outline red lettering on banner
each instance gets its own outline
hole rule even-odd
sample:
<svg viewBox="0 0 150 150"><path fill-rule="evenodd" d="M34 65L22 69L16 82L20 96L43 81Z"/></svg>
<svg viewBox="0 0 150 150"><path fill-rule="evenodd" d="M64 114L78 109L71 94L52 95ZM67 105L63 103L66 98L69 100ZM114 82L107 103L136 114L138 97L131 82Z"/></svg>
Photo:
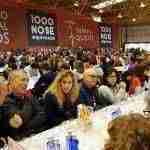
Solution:
<svg viewBox="0 0 150 150"><path fill-rule="evenodd" d="M7 23L8 17L8 12L5 10L0 10L0 44L8 45L10 41L9 37L8 28L8 21Z"/></svg>
<svg viewBox="0 0 150 150"><path fill-rule="evenodd" d="M81 43L95 42L95 33L91 30L89 28L87 24L82 24L80 25L73 21L69 20L65 22L65 28L66 30L65 35L65 39L70 41L72 47L76 46L77 45L81 45Z"/></svg>

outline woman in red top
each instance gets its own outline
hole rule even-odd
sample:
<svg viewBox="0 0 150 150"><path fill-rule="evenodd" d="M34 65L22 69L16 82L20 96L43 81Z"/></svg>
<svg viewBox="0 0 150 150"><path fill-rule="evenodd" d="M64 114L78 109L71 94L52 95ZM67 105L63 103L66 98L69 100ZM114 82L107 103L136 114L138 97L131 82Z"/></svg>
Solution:
<svg viewBox="0 0 150 150"><path fill-rule="evenodd" d="M139 66L138 66L133 69L129 70L129 76L127 78L129 82L129 92L128 90L129 95L132 95L136 93L137 91L138 93L138 90L142 87L142 83L140 78L142 74L142 70L141 72L142 68Z"/></svg>

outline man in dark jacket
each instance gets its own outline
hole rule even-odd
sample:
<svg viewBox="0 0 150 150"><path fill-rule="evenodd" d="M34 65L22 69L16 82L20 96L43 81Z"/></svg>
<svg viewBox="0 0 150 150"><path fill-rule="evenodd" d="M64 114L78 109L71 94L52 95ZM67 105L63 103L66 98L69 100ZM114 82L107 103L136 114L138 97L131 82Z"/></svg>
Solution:
<svg viewBox="0 0 150 150"><path fill-rule="evenodd" d="M14 94L12 94L8 96L7 103L6 102L3 106L4 112L3 111L4 118L3 122L6 130L5 129L5 134L13 137L26 136L26 134L30 134L38 132L40 132L44 123L45 119L44 113L42 109L36 100L31 97L23 96L17 96ZM24 135L19 135L22 134Z"/></svg>
<svg viewBox="0 0 150 150"><path fill-rule="evenodd" d="M95 69L94 68L90 68L90 69L85 70L83 74L83 80L80 90L80 102L86 105L92 106L95 110L98 109L99 109L108 105L109 105L113 104L109 101L105 100L99 95L97 86L98 76L98 75Z"/></svg>
<svg viewBox="0 0 150 150"><path fill-rule="evenodd" d="M9 76L9 89L10 93L7 97L7 99L3 105L1 106L2 108L2 116L3 114L2 122L4 131L2 136L10 136L14 138L15 139L21 139L21 138L29 135L32 133L40 132L44 123L45 123L45 115L43 110L36 100L27 92L26 93L27 81L27 74L22 70L15 70L14 72L13 70Z"/></svg>

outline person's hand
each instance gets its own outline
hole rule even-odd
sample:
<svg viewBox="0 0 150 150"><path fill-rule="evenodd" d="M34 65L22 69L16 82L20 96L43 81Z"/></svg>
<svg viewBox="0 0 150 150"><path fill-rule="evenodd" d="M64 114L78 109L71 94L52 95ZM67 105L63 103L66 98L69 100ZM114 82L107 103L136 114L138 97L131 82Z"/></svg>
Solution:
<svg viewBox="0 0 150 150"><path fill-rule="evenodd" d="M23 120L19 114L14 114L14 116L10 118L9 123L12 128L18 128L22 126L23 122Z"/></svg>
<svg viewBox="0 0 150 150"><path fill-rule="evenodd" d="M7 144L7 142L5 138L1 137L0 138L0 149L4 147L5 144Z"/></svg>

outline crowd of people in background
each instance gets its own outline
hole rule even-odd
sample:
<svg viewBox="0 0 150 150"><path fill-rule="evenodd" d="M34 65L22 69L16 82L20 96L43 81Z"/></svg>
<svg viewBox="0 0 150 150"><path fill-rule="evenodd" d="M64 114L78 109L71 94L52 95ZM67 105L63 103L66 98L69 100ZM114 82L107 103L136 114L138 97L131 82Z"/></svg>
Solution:
<svg viewBox="0 0 150 150"><path fill-rule="evenodd" d="M27 137L31 135L53 127L63 122L63 121L77 117L77 106L80 104L91 106L96 110L119 102L127 100L128 97L145 90L150 90L150 62L146 62L143 60L139 59L134 55L128 56L124 53L120 51L103 49L91 50L80 48L76 49L62 48L58 47L41 51L28 49L21 50L21 49L0 52L0 137L6 137L10 136L16 140L20 140L24 137ZM116 141L112 140L106 148L106 150L120 150L113 148ZM112 137L117 136L116 130L112 127L108 130ZM125 120L133 122L131 118L125 117ZM121 70L117 68L121 66ZM120 122L120 120L116 120L116 122Z"/></svg>

